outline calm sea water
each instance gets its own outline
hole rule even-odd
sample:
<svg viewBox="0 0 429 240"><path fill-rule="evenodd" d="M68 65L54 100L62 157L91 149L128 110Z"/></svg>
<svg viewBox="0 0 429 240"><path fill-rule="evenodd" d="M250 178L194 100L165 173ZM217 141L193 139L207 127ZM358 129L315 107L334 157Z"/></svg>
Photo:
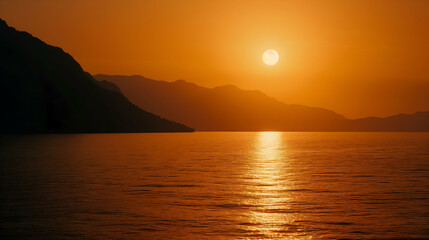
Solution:
<svg viewBox="0 0 429 240"><path fill-rule="evenodd" d="M429 133L284 133L280 132L222 133L199 132L195 133L55 135L9 136L0 137L1 180L1 239L23 238L28 239L398 239L429 238Z"/></svg>

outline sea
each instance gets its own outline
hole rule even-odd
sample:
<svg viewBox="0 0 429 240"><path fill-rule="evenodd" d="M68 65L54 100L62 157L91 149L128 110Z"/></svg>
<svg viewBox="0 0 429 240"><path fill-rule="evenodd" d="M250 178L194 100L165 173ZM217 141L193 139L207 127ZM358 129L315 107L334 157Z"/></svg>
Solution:
<svg viewBox="0 0 429 240"><path fill-rule="evenodd" d="M191 133L84 134L8 135L0 136L1 190L0 198L1 204L0 231L1 239L303 239L429 239L429 133L335 133L313 132L197 132Z"/></svg>

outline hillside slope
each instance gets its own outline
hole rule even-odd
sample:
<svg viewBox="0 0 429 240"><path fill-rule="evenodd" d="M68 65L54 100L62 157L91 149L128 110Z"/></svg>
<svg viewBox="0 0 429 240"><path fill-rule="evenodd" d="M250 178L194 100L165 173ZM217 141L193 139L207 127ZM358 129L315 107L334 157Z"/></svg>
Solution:
<svg viewBox="0 0 429 240"><path fill-rule="evenodd" d="M51 46L25 32L20 32L7 25L5 21L0 19L0 84L1 88L0 103L2 114L0 121L0 133L67 133L142 132L192 131L192 129L181 124L164 119L142 110L128 101L119 91L111 90L99 86L89 74L85 73L77 62L60 48Z"/></svg>
<svg viewBox="0 0 429 240"><path fill-rule="evenodd" d="M323 129L326 125L334 120L343 120L344 117L329 110L298 105L286 104L266 95L259 91L247 91L231 85L216 87L212 89L203 87L181 80L173 82L156 81L139 76L122 76L95 75L96 80L112 82L117 85L128 99L140 107L166 118L181 122L198 130L233 131L275 130L294 131L314 131Z"/></svg>

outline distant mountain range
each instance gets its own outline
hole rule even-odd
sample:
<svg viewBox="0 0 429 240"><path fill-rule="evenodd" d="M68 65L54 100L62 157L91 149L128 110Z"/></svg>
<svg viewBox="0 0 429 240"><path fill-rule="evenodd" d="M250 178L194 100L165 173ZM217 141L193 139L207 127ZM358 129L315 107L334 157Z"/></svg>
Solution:
<svg viewBox="0 0 429 240"><path fill-rule="evenodd" d="M158 81L135 75L134 76L104 75L100 74L94 76L97 80L102 81L105 86L107 81L116 84L124 95L132 102L142 108L161 116L187 125L201 131L259 131L263 130L284 131L429 131L429 112L418 112L412 115L402 114L386 118L369 118L350 120L334 112L329 110L298 105L285 104L259 91L251 91L243 90L233 85L229 85L212 88L206 88L181 80L173 82Z"/></svg>
<svg viewBox="0 0 429 240"><path fill-rule="evenodd" d="M51 46L34 37L28 33L15 30L0 19L0 84L2 92L0 96L0 106L2 113L0 120L0 133L89 133L122 132L188 132L193 130L222 131L395 131L429 131L429 111L408 115L402 114L386 118L369 118L350 120L332 111L325 109L283 103L258 91L247 91L232 85L210 88L206 88L181 80L173 82L157 81L138 76L120 76L96 75L94 79L90 74L85 72L77 62L60 48Z"/></svg>
<svg viewBox="0 0 429 240"><path fill-rule="evenodd" d="M341 131L409 131L414 132L425 131L429 131L429 111L422 111L411 114L400 114L392 116L385 118L372 117L353 120L342 121L338 124L337 129Z"/></svg>
<svg viewBox="0 0 429 240"><path fill-rule="evenodd" d="M18 31L7 25L5 21L0 19L0 83L1 87L0 104L2 113L0 119L0 133L84 133L119 132L157 132L180 131L192 131L194 130L181 124L164 119L143 110L128 101L117 88L114 84L95 81L90 74L84 72L79 64L69 55L60 48L51 46L34 37L28 33Z"/></svg>

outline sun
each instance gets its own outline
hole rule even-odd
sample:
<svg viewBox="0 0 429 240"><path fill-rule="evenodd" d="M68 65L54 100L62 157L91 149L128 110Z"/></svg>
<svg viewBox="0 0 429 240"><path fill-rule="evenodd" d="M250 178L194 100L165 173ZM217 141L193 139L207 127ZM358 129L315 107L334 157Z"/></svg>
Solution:
<svg viewBox="0 0 429 240"><path fill-rule="evenodd" d="M279 58L279 54L274 50L273 49L269 49L264 52L262 57L263 61L266 65L274 65L278 62Z"/></svg>

